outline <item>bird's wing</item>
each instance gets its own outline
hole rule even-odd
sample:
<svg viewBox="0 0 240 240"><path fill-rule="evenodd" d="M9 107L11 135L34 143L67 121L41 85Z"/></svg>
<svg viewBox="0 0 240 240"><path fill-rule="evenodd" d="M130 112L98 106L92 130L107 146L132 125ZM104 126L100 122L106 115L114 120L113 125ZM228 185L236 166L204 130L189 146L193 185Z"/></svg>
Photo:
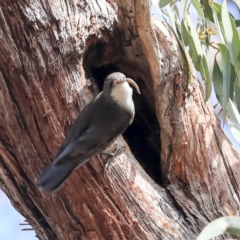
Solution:
<svg viewBox="0 0 240 240"><path fill-rule="evenodd" d="M91 157L96 154L104 147L100 146L106 144L108 140L106 134L99 125L99 123L96 119L102 118L101 113L101 107L102 101L100 97L102 93L100 93L88 104L75 121L71 129L63 143L60 148L53 162L54 166L59 166L66 163L73 163L74 161L79 162L79 166L83 162Z"/></svg>
<svg viewBox="0 0 240 240"><path fill-rule="evenodd" d="M79 138L72 142L64 148L60 154L55 158L54 162L53 162L55 166L59 166L68 163L73 163L74 161L78 162L78 165L80 165L97 153L104 148L108 141L108 139L106 139L106 136L101 130L89 128L89 129L83 132Z"/></svg>
<svg viewBox="0 0 240 240"><path fill-rule="evenodd" d="M133 114L125 112L118 106L113 104L109 99L101 98L97 96L85 109L82 113L77 119L53 162L54 166L60 166L68 163L72 163L77 162L79 166L94 155L104 150L109 143L120 134L122 133L130 122Z"/></svg>
<svg viewBox="0 0 240 240"><path fill-rule="evenodd" d="M70 130L62 144L57 153L56 158L63 152L65 148L66 148L70 145L72 146L75 144L74 143L83 132L87 131L90 126L90 123L88 117L85 116L92 116L94 112L94 105L98 105L99 98L101 94L100 92L83 110L79 115L73 124Z"/></svg>

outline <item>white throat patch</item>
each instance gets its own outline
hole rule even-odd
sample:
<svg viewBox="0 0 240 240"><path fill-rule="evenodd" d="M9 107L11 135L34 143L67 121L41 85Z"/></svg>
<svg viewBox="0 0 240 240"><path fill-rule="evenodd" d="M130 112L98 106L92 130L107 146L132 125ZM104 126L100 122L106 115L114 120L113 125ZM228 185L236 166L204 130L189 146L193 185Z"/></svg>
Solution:
<svg viewBox="0 0 240 240"><path fill-rule="evenodd" d="M111 93L112 98L120 105L125 108L131 111L133 110L134 112L134 104L132 99L132 95L133 89L129 86L128 82L124 82L114 87Z"/></svg>

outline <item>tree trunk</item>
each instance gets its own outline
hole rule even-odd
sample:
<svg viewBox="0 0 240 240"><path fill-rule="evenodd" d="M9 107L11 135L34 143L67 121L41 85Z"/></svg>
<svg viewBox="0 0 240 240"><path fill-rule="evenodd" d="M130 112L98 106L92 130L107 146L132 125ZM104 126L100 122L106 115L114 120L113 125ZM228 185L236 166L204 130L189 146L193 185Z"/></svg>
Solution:
<svg viewBox="0 0 240 240"><path fill-rule="evenodd" d="M193 82L187 84L189 79L186 61L171 29L160 22L151 19L150 4L147 0L125 1L48 1L14 1L0 0L0 130L0 186L8 196L17 210L21 212L36 231L40 239L130 239L194 239L203 227L210 221L225 214L224 206L235 212L239 207L239 157L223 133L220 124L209 105L204 103L202 89L193 75ZM134 96L136 116L132 126L114 143L126 146L126 152L110 160L109 166L105 169L106 157L101 155L95 157L71 175L61 190L51 195L43 193L35 186L36 179L45 166L51 162L64 137L77 115L101 88L105 76L114 71L119 71L136 80L142 92L141 96ZM108 150L113 152L114 144Z"/></svg>

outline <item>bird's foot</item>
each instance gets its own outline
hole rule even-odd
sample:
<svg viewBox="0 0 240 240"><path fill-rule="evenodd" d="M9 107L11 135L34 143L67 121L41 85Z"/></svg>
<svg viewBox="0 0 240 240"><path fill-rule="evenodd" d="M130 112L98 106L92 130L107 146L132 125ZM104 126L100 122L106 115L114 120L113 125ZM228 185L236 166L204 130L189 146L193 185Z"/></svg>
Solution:
<svg viewBox="0 0 240 240"><path fill-rule="evenodd" d="M107 162L106 163L104 167L104 172L108 167L111 159L119 155L125 151L125 146L121 146L119 149L118 146L115 142L114 146L115 144L115 148L113 152L111 153L103 151L101 154L104 154L108 156Z"/></svg>

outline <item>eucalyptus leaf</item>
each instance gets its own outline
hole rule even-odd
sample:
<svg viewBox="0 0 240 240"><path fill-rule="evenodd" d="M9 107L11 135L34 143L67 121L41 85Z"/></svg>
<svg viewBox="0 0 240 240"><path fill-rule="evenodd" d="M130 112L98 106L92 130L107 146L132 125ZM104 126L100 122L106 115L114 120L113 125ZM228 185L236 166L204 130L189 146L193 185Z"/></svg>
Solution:
<svg viewBox="0 0 240 240"><path fill-rule="evenodd" d="M191 0L191 2L195 8L198 13L198 14L203 20L205 18L204 13L202 7L202 6L199 1L200 0Z"/></svg>
<svg viewBox="0 0 240 240"><path fill-rule="evenodd" d="M193 23L190 17L189 16L188 14L185 18L185 22L188 27L191 39L192 40L198 54L198 55L202 55L204 54L201 44L200 40L197 33L196 28L193 24Z"/></svg>
<svg viewBox="0 0 240 240"><path fill-rule="evenodd" d="M214 6L215 10L216 8L217 13L219 13L220 14L222 10L222 4L216 3L218 2L213 2Z"/></svg>
<svg viewBox="0 0 240 240"><path fill-rule="evenodd" d="M228 12L226 0L224 0L222 5L222 9L221 14L222 22L225 33L225 38L228 43L232 42L233 38L233 34L232 27L229 15L229 12Z"/></svg>
<svg viewBox="0 0 240 240"><path fill-rule="evenodd" d="M220 104L222 105L223 101L223 80L222 80L223 78L222 73L218 64L215 58L214 62L213 71L213 80L214 88L216 95L217 98Z"/></svg>
<svg viewBox="0 0 240 240"><path fill-rule="evenodd" d="M223 99L222 103L223 113L223 119L225 123L227 115L227 110L226 106L228 102L229 98L230 80L230 59L229 52L225 44L220 44L220 43L218 44L222 59L222 65L223 83Z"/></svg>
<svg viewBox="0 0 240 240"><path fill-rule="evenodd" d="M212 88L212 80L209 68L209 65L207 61L206 53L203 48L198 36L196 29L191 20L189 16L186 16L181 25L182 27L182 32L185 45L187 45L190 47L192 60L196 69L200 72L202 76L205 81L205 87L206 85L205 92L206 92L205 97L206 102L209 98L211 94Z"/></svg>
<svg viewBox="0 0 240 240"><path fill-rule="evenodd" d="M173 1L171 0L160 0L159 5L160 8L162 8L166 6L167 5Z"/></svg>
<svg viewBox="0 0 240 240"><path fill-rule="evenodd" d="M228 122L230 130L232 134L235 138L238 143L240 144L240 127L238 124L236 127L236 124L234 124L229 121L229 124Z"/></svg>
<svg viewBox="0 0 240 240"><path fill-rule="evenodd" d="M240 86L239 82L235 81L234 88L235 86L234 90L235 88L235 96L234 100L237 106L238 111L240 112Z"/></svg>
<svg viewBox="0 0 240 240"><path fill-rule="evenodd" d="M180 15L178 6L175 4L174 4L173 8L172 8L174 12L178 18L179 19L180 19Z"/></svg>
<svg viewBox="0 0 240 240"><path fill-rule="evenodd" d="M192 65L190 57L186 49L186 47L184 41L182 39L182 35L179 29L176 24L176 22L173 16L171 9L169 5L167 5L167 10L170 21L174 32L176 37L177 38L182 49L185 54L188 66L188 70L189 82L191 82L192 76Z"/></svg>
<svg viewBox="0 0 240 240"><path fill-rule="evenodd" d="M234 65L237 76L238 74L239 83L240 81L240 37L239 33L237 29L237 27L233 18L230 18L233 34L233 38L234 48L233 50L235 54L236 58L236 64Z"/></svg>
<svg viewBox="0 0 240 240"><path fill-rule="evenodd" d="M239 27L240 25L240 20L236 19L234 20L236 27Z"/></svg>
<svg viewBox="0 0 240 240"><path fill-rule="evenodd" d="M210 223L205 227L197 238L196 240L208 240L223 234L228 233L232 234L232 233L236 234L240 234L240 217L236 216L229 216L225 217L222 217L215 220Z"/></svg>
<svg viewBox="0 0 240 240"><path fill-rule="evenodd" d="M204 11L205 17L211 21L212 22L214 22L212 9L209 3L209 0L201 0L201 2L204 7Z"/></svg>
<svg viewBox="0 0 240 240"><path fill-rule="evenodd" d="M189 1L190 0L181 0L181 2L183 6L183 17L185 18L188 14L187 13L187 9Z"/></svg>
<svg viewBox="0 0 240 240"><path fill-rule="evenodd" d="M205 101L207 101L210 97L212 90L212 78L210 73L209 68L206 57L204 54L202 57L202 62L203 68L205 72L205 88L206 86L205 91Z"/></svg>
<svg viewBox="0 0 240 240"><path fill-rule="evenodd" d="M219 8L218 3L217 5L214 1L212 4L213 16L214 22L217 29L217 31L222 42L224 42L225 41L224 34L222 27L222 24L221 15L219 11Z"/></svg>
<svg viewBox="0 0 240 240"><path fill-rule="evenodd" d="M240 81L240 35L237 28L240 24L240 19L235 20L231 13L228 11L227 4L227 0L224 0L222 4L207 0L180 0L182 8L179 7L178 3L168 0L160 0L160 6L167 6L167 10L171 24L182 48L185 54L189 68L189 75L190 77L192 72L191 65L191 59L195 68L201 73L202 77L205 81L206 90L205 101L209 98L212 90L212 86L214 86L217 97L223 109L223 117L225 122L228 111L227 107L230 98L236 105L238 110L240 110L240 89L239 85ZM220 37L221 41L219 44L213 43L218 45L221 56L221 68L215 60L213 70L210 70L211 62L210 64L211 59L207 58L207 55L211 49L212 39L211 37L214 33L215 28ZM189 3L191 3L198 13L199 18L198 27L195 26L188 11ZM239 8L240 2L239 0L234 0ZM183 9L181 14L179 13L179 9ZM215 23L214 27L210 22ZM173 13L177 14L174 17ZM170 9L170 2L172 7ZM200 29L199 33L196 31ZM238 83L236 86L236 79ZM213 31L209 28L213 28ZM182 21L180 18L182 16Z"/></svg>
<svg viewBox="0 0 240 240"><path fill-rule="evenodd" d="M228 47L231 61L234 66L236 70L236 74L237 74L239 81L240 79L240 65L237 58L238 52L237 54L235 46L238 47L240 43L238 34L233 35L233 28L236 28L235 24L232 18L231 16L230 18L229 12L227 8L227 5L226 0L224 0L222 6L221 16L222 18L222 23L224 31L224 36L225 42ZM232 37L235 36L235 38ZM236 40L236 45L235 43Z"/></svg>
<svg viewBox="0 0 240 240"><path fill-rule="evenodd" d="M234 100L234 84L237 76L236 75L235 67L231 64L230 69L230 77L229 82L230 80L229 92L229 96L232 101Z"/></svg>
<svg viewBox="0 0 240 240"><path fill-rule="evenodd" d="M173 29L173 30L178 37L179 40L180 35L179 37L176 29L176 25L173 13L170 6L168 4L166 8L167 10L168 15L171 25L171 26Z"/></svg>
<svg viewBox="0 0 240 240"><path fill-rule="evenodd" d="M231 100L230 98L229 100L226 107L227 107L229 117L235 122L238 124L240 124L240 115L236 107L232 101Z"/></svg>

